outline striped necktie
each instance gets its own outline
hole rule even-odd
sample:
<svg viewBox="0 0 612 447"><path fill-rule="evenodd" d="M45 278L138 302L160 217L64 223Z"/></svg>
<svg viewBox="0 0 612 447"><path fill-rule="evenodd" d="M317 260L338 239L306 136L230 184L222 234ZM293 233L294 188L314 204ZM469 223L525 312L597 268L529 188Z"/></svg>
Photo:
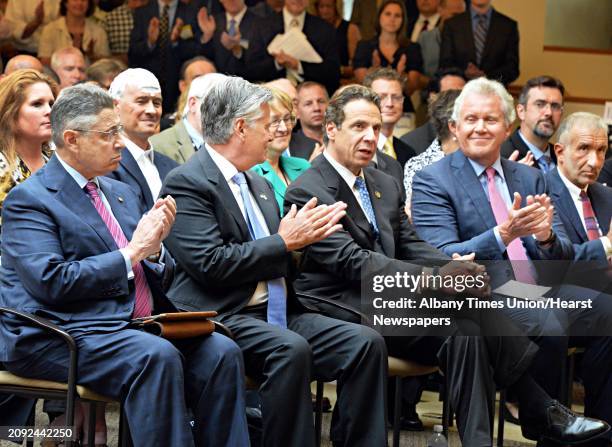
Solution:
<svg viewBox="0 0 612 447"><path fill-rule="evenodd" d="M588 239L591 240L599 239L600 234L595 214L592 205L588 196L585 191L581 191L579 196L582 203L583 213L585 225L587 232Z"/></svg>
<svg viewBox="0 0 612 447"><path fill-rule="evenodd" d="M487 18L485 14L481 14L476 17L477 23L474 32L474 40L476 56L476 60L478 67L481 64L487 35Z"/></svg>

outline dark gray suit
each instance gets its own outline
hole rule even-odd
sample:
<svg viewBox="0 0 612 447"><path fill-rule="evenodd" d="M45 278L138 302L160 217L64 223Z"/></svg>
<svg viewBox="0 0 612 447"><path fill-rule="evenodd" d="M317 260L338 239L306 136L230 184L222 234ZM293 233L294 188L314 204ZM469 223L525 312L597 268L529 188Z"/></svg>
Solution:
<svg viewBox="0 0 612 447"><path fill-rule="evenodd" d="M436 132L429 120L428 122L402 136L400 140L405 144L417 155L425 151L429 147L436 137Z"/></svg>

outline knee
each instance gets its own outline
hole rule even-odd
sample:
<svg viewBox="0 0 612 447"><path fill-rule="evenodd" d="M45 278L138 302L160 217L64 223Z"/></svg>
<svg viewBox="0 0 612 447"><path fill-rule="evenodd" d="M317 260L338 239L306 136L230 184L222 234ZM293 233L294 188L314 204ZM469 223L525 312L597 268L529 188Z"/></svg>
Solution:
<svg viewBox="0 0 612 447"><path fill-rule="evenodd" d="M221 363L228 366L234 366L239 365L242 369L243 356L240 348L233 340L223 335L214 333L206 340L207 342L205 348L216 355L217 359L217 363Z"/></svg>
<svg viewBox="0 0 612 447"><path fill-rule="evenodd" d="M386 344L384 338L377 332L371 328L361 325L357 325L355 337L356 340L360 340L360 344L369 354L386 358L387 352Z"/></svg>
<svg viewBox="0 0 612 447"><path fill-rule="evenodd" d="M153 337L153 340L149 343L144 344L142 348L142 356L141 360L143 364L142 369L149 367L157 369L182 370L182 358L181 354L173 344L166 340L160 337Z"/></svg>
<svg viewBox="0 0 612 447"><path fill-rule="evenodd" d="M297 367L309 369L312 362L312 351L310 346L306 340L297 334L291 334L284 339L279 346L276 352L279 355L293 368Z"/></svg>

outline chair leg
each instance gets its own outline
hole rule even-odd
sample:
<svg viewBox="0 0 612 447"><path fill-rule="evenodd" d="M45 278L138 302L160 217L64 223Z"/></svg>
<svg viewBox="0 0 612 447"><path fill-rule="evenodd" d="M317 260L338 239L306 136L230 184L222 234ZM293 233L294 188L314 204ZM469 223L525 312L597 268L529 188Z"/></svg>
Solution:
<svg viewBox="0 0 612 447"><path fill-rule="evenodd" d="M95 446L95 437L96 415L96 410L97 402L88 402L89 409L88 424L88 446Z"/></svg>
<svg viewBox="0 0 612 447"><path fill-rule="evenodd" d="M322 429L322 417L323 397L324 381L316 381L316 391L315 414L315 447L321 447Z"/></svg>
<svg viewBox="0 0 612 447"><path fill-rule="evenodd" d="M567 370L567 375L568 373L566 385L567 389L566 394L567 392L566 406L571 409L572 402L573 398L573 382L575 370L575 355L570 355L567 360L568 365Z"/></svg>
<svg viewBox="0 0 612 447"><path fill-rule="evenodd" d="M393 431L393 440L392 447L399 447L400 437L400 421L402 410L402 388L403 384L402 377L396 375L395 380L394 410Z"/></svg>
<svg viewBox="0 0 612 447"><path fill-rule="evenodd" d="M442 418L443 432L444 436L448 438L448 429L452 424L452 411L450 403L450 399L449 388L447 384L447 380L445 375L445 380L442 386L442 390L443 408Z"/></svg>
<svg viewBox="0 0 612 447"><path fill-rule="evenodd" d="M503 447L504 431L504 426L505 422L504 417L504 410L506 399L506 395L505 390L501 390L500 393L499 405L498 420L497 447Z"/></svg>
<svg viewBox="0 0 612 447"><path fill-rule="evenodd" d="M35 423L36 403L33 407L31 412L27 420L26 425L31 427L35 427ZM34 446L34 442L33 438L27 438L26 443L26 447L32 447Z"/></svg>

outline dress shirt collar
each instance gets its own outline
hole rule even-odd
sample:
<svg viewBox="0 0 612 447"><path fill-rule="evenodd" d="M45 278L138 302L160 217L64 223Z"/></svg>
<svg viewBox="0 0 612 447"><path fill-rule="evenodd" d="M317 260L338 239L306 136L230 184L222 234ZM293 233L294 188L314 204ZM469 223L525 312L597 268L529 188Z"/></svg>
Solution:
<svg viewBox="0 0 612 447"><path fill-rule="evenodd" d="M575 203L580 201L580 194L583 190L581 189L564 176L560 169L557 169L559 176L566 187ZM588 184L584 190L586 194L588 186Z"/></svg>
<svg viewBox="0 0 612 447"><path fill-rule="evenodd" d="M478 178L480 178L489 166L484 166L480 164L469 158L468 160ZM505 181L505 177L503 171L501 163L501 159L498 157L496 161L491 165L496 171L499 176Z"/></svg>
<svg viewBox="0 0 612 447"><path fill-rule="evenodd" d="M486 18L487 26L490 22L493 10L493 8L489 7L486 13L482 14L481 14L477 12L473 9L470 10L471 18L473 23L476 23L480 15L484 15Z"/></svg>
<svg viewBox="0 0 612 447"><path fill-rule="evenodd" d="M427 20L428 22L428 30L429 30L433 29L438 22L440 18L440 14L436 13L432 15L428 17L427 17L422 14L420 14L417 20L417 23L423 25L424 21Z"/></svg>
<svg viewBox="0 0 612 447"><path fill-rule="evenodd" d="M89 181L93 182L99 187L99 182L96 176L93 179L89 180L86 178L79 172L68 164L61 158L57 152L54 153L60 163L68 173L77 183L80 189L83 189Z"/></svg>
<svg viewBox="0 0 612 447"><path fill-rule="evenodd" d="M379 135L377 143L377 147L380 151L381 150L383 149L385 144L389 138L393 138L392 136L388 138L381 132L379 132Z"/></svg>
<svg viewBox="0 0 612 447"><path fill-rule="evenodd" d="M550 151L547 147L547 150L543 152L542 150L527 140L522 134L519 129L518 134L522 140L533 154L535 160L538 161L542 156L546 155L550 157L551 157Z"/></svg>
<svg viewBox="0 0 612 447"><path fill-rule="evenodd" d="M213 161L217 166L221 172L225 180L229 183L233 176L239 172L235 166L228 160L211 146L209 144L205 144L205 147Z"/></svg>
<svg viewBox="0 0 612 447"><path fill-rule="evenodd" d="M183 123L188 134L196 150L200 150L203 146L204 143L202 135L190 124L186 117L183 117Z"/></svg>
<svg viewBox="0 0 612 447"><path fill-rule="evenodd" d="M151 163L154 163L154 152L150 145L148 149L144 150L137 145L126 136L124 134L122 137L126 147L133 157L137 162L142 159L147 158L149 159Z"/></svg>
<svg viewBox="0 0 612 447"><path fill-rule="evenodd" d="M306 11L303 11L300 15L296 16L293 15L284 7L282 11L285 32L289 30L292 20L297 19L298 23L297 29L303 30L306 15Z"/></svg>
<svg viewBox="0 0 612 447"><path fill-rule="evenodd" d="M225 14L226 20L226 29L229 30L229 25L232 18L236 21L236 27L240 27L239 26L243 18L247 11L247 7L245 6L239 13L234 16L233 16L226 12Z"/></svg>
<svg viewBox="0 0 612 447"><path fill-rule="evenodd" d="M332 166L344 180L347 184L351 190L353 190L357 176L344 166L334 159L328 151L324 151L323 154L324 156L329 162ZM360 171L359 176L363 177L363 171Z"/></svg>
<svg viewBox="0 0 612 447"><path fill-rule="evenodd" d="M161 0L157 0L158 3L160 18L162 13L163 9L166 4L169 6L169 11L168 13L170 17L176 11L178 4L179 0L171 0L170 2L166 3Z"/></svg>

